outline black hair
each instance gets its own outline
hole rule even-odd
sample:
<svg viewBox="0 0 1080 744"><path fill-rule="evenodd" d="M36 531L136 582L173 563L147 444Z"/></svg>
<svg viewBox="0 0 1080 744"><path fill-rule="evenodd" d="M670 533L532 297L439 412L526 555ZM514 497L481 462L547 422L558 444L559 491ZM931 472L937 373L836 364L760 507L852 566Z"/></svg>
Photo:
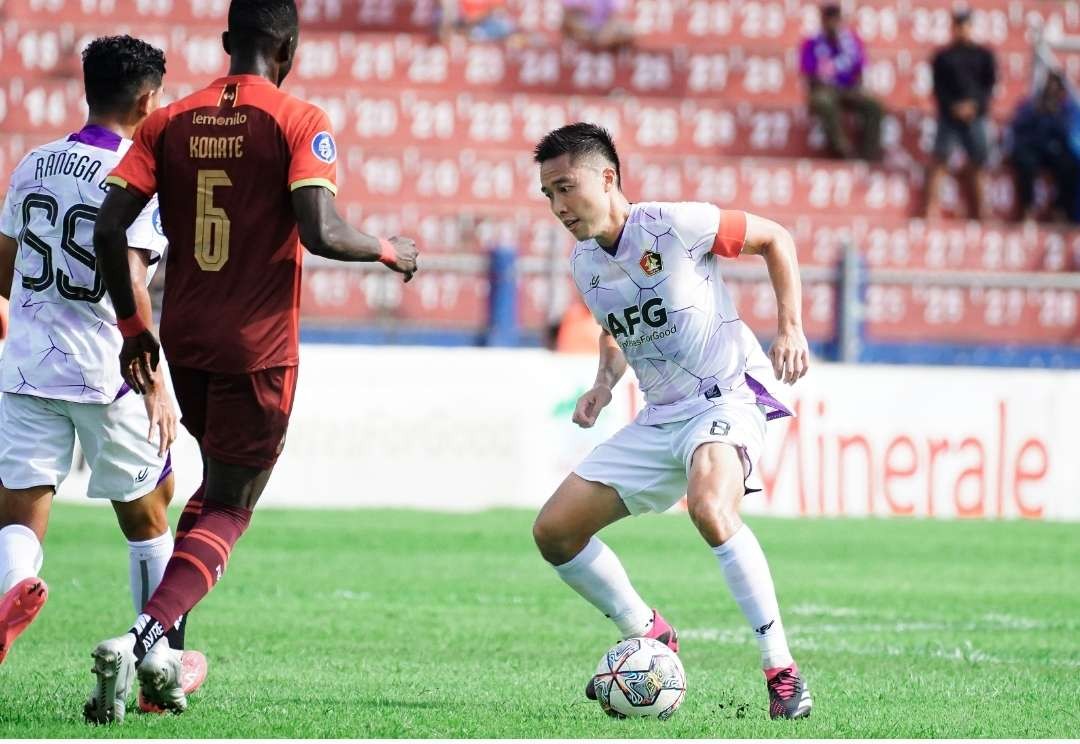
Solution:
<svg viewBox="0 0 1080 744"><path fill-rule="evenodd" d="M232 0L229 7L228 18L228 31L234 41L252 43L262 38L274 42L279 42L298 35L299 21L295 0Z"/></svg>
<svg viewBox="0 0 1080 744"><path fill-rule="evenodd" d="M615 168L617 183L621 188L621 177L620 162L612 136L605 128L594 124L577 122L549 132L534 148L534 162L541 163L555 158L568 153L573 161L588 155L598 155L609 161Z"/></svg>
<svg viewBox="0 0 1080 744"><path fill-rule="evenodd" d="M841 6L837 3L826 3L820 7L821 18L825 19L841 18L842 14Z"/></svg>
<svg viewBox="0 0 1080 744"><path fill-rule="evenodd" d="M139 39L127 35L96 38L82 52L83 75L87 104L92 112L119 112L129 109L146 88L156 89L161 86L166 69L164 52Z"/></svg>

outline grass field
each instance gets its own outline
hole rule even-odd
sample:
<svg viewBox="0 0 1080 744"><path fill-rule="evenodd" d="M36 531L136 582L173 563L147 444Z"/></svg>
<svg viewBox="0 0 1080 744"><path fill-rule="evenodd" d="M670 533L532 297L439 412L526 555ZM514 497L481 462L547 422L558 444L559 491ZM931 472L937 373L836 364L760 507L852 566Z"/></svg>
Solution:
<svg viewBox="0 0 1080 744"><path fill-rule="evenodd" d="M60 504L55 510L43 572L52 594L39 620L20 638L0 672L0 737L856 737L1060 737L1080 734L1080 525L893 521L751 521L771 561L792 646L816 697L814 715L803 722L769 722L755 647L710 555L683 517L646 517L627 521L605 533L646 599L659 606L681 632L690 692L681 710L669 723L609 720L581 691L596 662L616 637L612 625L563 585L533 550L529 513L513 511L452 515L397 511L312 512L268 510L258 513L221 586L192 614L188 643L208 654L211 676L183 716L153 717L130 713L124 726L97 730L81 723L81 707L91 681L89 651L98 640L124 630L131 620L126 547L107 509Z"/></svg>

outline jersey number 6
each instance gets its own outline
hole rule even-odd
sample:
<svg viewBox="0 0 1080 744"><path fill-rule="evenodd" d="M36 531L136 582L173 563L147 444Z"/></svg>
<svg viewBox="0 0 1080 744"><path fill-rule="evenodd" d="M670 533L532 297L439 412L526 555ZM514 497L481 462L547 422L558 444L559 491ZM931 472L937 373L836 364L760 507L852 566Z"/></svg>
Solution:
<svg viewBox="0 0 1080 744"><path fill-rule="evenodd" d="M195 241L195 259L203 271L219 272L228 260L230 237L230 221L224 209L213 205L214 188L232 186L231 180L224 170L198 170L197 175Z"/></svg>

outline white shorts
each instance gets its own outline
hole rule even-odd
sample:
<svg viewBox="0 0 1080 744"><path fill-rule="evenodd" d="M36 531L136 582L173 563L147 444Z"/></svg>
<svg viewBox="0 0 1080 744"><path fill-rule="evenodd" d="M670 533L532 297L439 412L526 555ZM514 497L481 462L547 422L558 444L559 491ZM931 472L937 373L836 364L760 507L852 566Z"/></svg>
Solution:
<svg viewBox="0 0 1080 744"><path fill-rule="evenodd" d="M761 408L753 401L729 401L721 404L689 420L657 425L629 424L596 448L573 471L582 478L607 485L615 489L631 514L666 511L685 495L693 455L701 444L716 442L730 444L739 452L743 465L746 491L761 490L761 483L755 468L764 446L766 417Z"/></svg>
<svg viewBox="0 0 1080 744"><path fill-rule="evenodd" d="M121 502L133 501L151 492L172 471L169 455L159 458L157 445L147 442L149 421L143 402L137 394L129 393L110 404L79 403L11 393L0 396L0 483L11 490L41 486L58 487L71 470L76 433L91 471L87 495L92 498L103 498Z"/></svg>

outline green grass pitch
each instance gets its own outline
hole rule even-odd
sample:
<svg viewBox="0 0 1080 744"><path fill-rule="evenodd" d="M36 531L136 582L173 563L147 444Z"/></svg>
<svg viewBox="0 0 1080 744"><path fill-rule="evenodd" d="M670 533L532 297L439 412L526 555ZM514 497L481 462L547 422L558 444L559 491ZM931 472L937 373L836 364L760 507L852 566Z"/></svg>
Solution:
<svg viewBox="0 0 1080 744"><path fill-rule="evenodd" d="M52 589L49 603L0 668L0 737L989 737L1066 737L1080 732L1080 525L1020 523L750 520L770 558L792 647L815 694L815 713L805 722L770 722L754 643L724 585L713 557L683 517L643 517L618 524L603 535L623 559L639 590L680 629L690 690L682 708L670 722L610 720L582 695L585 683L602 653L617 639L612 625L561 583L535 552L530 535L531 514L519 510L457 515L402 511L259 511L223 581L192 615L188 643L208 655L211 673L183 716L153 717L132 712L122 727L92 729L81 722L81 706L91 683L89 651L98 640L124 630L131 620L126 548L108 509L60 504L54 509L43 574Z"/></svg>

